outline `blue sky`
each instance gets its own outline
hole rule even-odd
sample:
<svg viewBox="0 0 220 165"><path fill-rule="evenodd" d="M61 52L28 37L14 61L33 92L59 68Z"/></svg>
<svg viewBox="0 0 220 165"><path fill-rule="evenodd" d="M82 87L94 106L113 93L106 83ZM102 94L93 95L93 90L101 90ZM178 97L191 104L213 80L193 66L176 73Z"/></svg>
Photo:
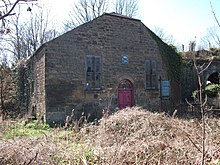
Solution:
<svg viewBox="0 0 220 165"><path fill-rule="evenodd" d="M210 0L140 0L141 4L140 7L141 13L141 17L142 22L152 30L156 27L162 28L168 34L173 36L177 43L182 44L188 46L189 41L194 40L196 35L197 46L199 45L202 37L207 34L207 28L217 25L212 12L210 4ZM216 14L220 22L220 0L211 0L213 7L215 10Z"/></svg>
<svg viewBox="0 0 220 165"><path fill-rule="evenodd" d="M210 1L211 1L216 13L216 14L220 22L220 0L143 0L139 0L139 4L140 12L139 19L148 27L153 30L157 27L162 28L167 35L172 35L175 40L175 44L178 45L184 44L186 48L190 41L194 40L196 35L197 46L199 46L202 37L206 35L208 28L217 25L211 10ZM70 10L74 0L38 0L40 1L44 1L48 3L49 9L51 6L51 13L53 13L59 21L63 21L68 14L69 9Z"/></svg>

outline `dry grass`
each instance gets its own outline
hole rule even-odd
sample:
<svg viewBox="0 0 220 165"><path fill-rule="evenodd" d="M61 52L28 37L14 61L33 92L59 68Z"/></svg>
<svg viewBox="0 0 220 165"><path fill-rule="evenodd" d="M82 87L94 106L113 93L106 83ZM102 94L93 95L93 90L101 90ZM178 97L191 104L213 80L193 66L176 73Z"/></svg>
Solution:
<svg viewBox="0 0 220 165"><path fill-rule="evenodd" d="M193 120L190 121L172 118L166 116L160 113L152 113L147 111L143 111L137 107L120 111L113 115L102 119L99 126L90 126L82 129L81 134L82 141L86 142L94 147L96 152L102 159L102 164L156 164L200 164L201 156L201 144L202 134L201 123ZM220 121L216 119L212 119L207 123L206 146L207 146L206 163L220 158Z"/></svg>
<svg viewBox="0 0 220 165"><path fill-rule="evenodd" d="M28 136L23 136L19 134L19 137L13 137L13 139L4 139L2 134L0 137L0 165L19 165L21 164L26 165L53 165L66 164L70 165L75 164L83 164L82 162L86 160L86 162L95 162L96 158L89 146L76 142L75 137L75 133L71 130L65 130L62 128L56 128L47 133L42 132L44 136L39 136L38 133L32 137ZM11 128L6 128L9 130L6 130L1 127L3 131L11 131ZM9 126L10 124L8 122L3 124ZM13 128L14 130L14 123Z"/></svg>
<svg viewBox="0 0 220 165"><path fill-rule="evenodd" d="M42 137L26 137L10 140L0 140L0 154L0 164L72 164L81 164L85 165L89 164L106 165L127 165L172 164L200 164L202 155L201 152L202 131L200 122L196 120L184 120L168 117L161 113L155 113L144 111L138 107L131 108L119 111L113 115L101 119L99 125L90 125L84 126L77 134L73 131L60 129L55 129L46 134ZM217 165L220 161L220 123L219 119L208 119L206 124L207 128L206 137L206 146L207 150L206 159L206 164Z"/></svg>

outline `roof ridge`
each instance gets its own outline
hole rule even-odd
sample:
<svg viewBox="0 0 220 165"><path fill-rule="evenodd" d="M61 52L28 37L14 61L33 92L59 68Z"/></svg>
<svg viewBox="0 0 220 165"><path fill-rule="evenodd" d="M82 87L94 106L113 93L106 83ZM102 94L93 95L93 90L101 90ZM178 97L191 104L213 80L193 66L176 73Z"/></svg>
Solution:
<svg viewBox="0 0 220 165"><path fill-rule="evenodd" d="M105 13L102 15L108 15L112 16L119 17L123 18L137 21L141 21L141 20L134 18L124 15L114 12L110 12L112 13Z"/></svg>

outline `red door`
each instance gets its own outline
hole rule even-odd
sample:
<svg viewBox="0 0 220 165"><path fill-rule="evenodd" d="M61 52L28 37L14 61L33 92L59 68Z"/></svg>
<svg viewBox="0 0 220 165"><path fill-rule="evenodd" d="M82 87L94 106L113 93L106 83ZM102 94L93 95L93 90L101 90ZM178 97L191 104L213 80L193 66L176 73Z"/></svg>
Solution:
<svg viewBox="0 0 220 165"><path fill-rule="evenodd" d="M133 105L133 92L131 83L127 80L125 80L121 82L118 89L118 105L119 109L122 109L128 107L132 107Z"/></svg>
<svg viewBox="0 0 220 165"><path fill-rule="evenodd" d="M131 98L132 91L130 90L120 90L118 93L119 105L119 109L122 109L127 107L131 107L132 105L132 96Z"/></svg>

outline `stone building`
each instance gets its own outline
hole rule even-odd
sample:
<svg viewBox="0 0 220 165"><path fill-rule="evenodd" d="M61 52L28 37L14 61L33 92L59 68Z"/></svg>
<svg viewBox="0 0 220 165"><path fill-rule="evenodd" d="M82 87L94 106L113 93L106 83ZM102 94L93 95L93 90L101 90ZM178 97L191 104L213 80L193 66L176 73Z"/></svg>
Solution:
<svg viewBox="0 0 220 165"><path fill-rule="evenodd" d="M101 16L70 31L44 44L32 55L28 61L29 70L30 98L28 102L29 110L36 114L38 118L42 117L48 124L65 122L66 116L73 114L76 119L84 115L91 120L101 117L103 110L107 110L114 111L129 106L140 106L154 110L160 110L167 105L174 105L179 102L180 95L178 82L180 73L180 58L174 50L163 42L139 20L112 13L106 13Z"/></svg>

